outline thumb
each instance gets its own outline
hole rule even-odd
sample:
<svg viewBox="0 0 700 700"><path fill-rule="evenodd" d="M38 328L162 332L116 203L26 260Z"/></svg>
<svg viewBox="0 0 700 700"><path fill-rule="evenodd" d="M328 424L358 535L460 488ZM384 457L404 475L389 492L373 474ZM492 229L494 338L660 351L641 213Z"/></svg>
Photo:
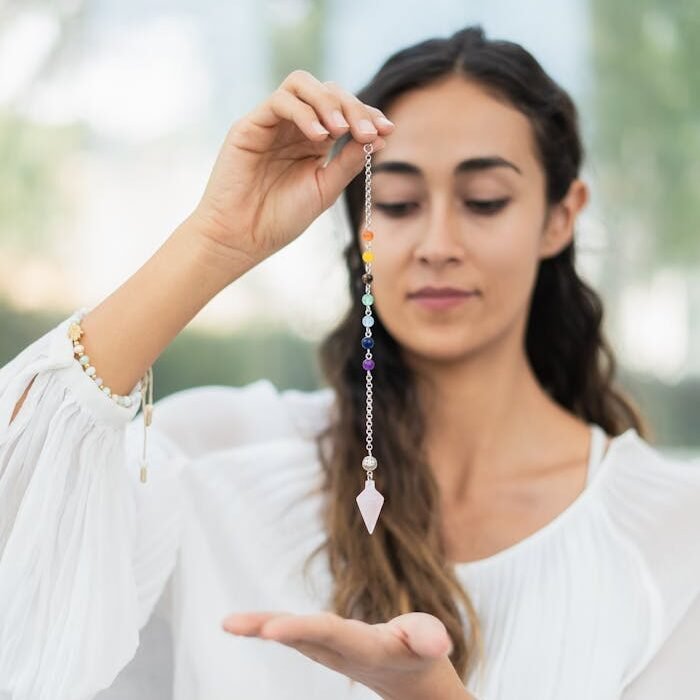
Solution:
<svg viewBox="0 0 700 700"><path fill-rule="evenodd" d="M387 627L393 632L419 656L429 658L438 658L452 652L453 646L448 633L443 623L436 617L427 613L414 612L397 616L386 623Z"/></svg>
<svg viewBox="0 0 700 700"><path fill-rule="evenodd" d="M364 166L366 156L363 144L351 138L329 162L317 170L317 178L324 202L330 203L335 201L341 193ZM375 153L385 146L385 141L381 136L377 136L372 143L373 149L371 153Z"/></svg>

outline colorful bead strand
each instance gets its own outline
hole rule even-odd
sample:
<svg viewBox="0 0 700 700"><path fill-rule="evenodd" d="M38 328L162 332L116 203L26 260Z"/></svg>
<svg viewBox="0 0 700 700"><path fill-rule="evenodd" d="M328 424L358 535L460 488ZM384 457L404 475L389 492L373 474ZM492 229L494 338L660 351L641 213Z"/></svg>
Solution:
<svg viewBox="0 0 700 700"><path fill-rule="evenodd" d="M371 165L372 143L364 145L365 159L365 226L361 236L366 248L361 256L366 268L362 278L364 289L362 303L365 309L362 321L365 331L361 344L366 353L361 366L365 369L366 399L366 447L367 453L362 462L362 466L366 473L364 489L356 498L363 519L369 533L373 532L385 498L376 488L373 473L377 466L377 460L372 454L372 405L373 393L372 372L375 367L372 351L374 344L372 333L374 318L372 311L374 297L371 292L371 285L373 281L372 266L374 255L371 249L374 233L371 229Z"/></svg>

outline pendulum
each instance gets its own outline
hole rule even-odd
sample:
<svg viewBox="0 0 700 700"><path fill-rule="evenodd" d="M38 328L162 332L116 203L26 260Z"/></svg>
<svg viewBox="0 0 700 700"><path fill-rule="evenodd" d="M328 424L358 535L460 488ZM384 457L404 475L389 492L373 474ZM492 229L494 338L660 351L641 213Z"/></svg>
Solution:
<svg viewBox="0 0 700 700"><path fill-rule="evenodd" d="M369 533L373 532L385 498L376 488L373 473L377 466L377 460L372 454L372 371L375 365L372 355L374 340L372 336L372 328L374 321L372 310L374 298L371 292L373 254L371 250L374 233L370 228L371 224L371 165L372 143L364 144L365 160L365 227L361 235L366 247L361 256L366 268L362 278L364 289L362 303L365 309L362 321L365 331L361 343L366 352L362 365L365 371L366 399L366 447L367 453L362 462L362 466L366 473L364 489L356 498L363 519Z"/></svg>
<svg viewBox="0 0 700 700"><path fill-rule="evenodd" d="M360 345L366 350L362 366L365 371L366 399L366 447L367 453L362 462L362 466L366 473L364 489L356 498L363 519L369 533L373 532L385 498L376 488L373 473L377 466L377 460L372 454L372 443L373 439L372 428L372 371L375 365L372 355L374 340L372 336L372 327L375 321L371 311L375 299L371 293L373 253L371 249L374 236L371 226L371 163L372 143L364 144L365 160L365 226L361 236L366 246L362 256L365 268L362 280L365 289L361 300L364 307L362 321L365 331Z"/></svg>

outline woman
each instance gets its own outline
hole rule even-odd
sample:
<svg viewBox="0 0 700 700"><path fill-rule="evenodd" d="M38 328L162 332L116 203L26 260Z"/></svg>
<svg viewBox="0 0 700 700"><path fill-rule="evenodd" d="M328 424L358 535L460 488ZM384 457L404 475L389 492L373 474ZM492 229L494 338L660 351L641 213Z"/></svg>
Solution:
<svg viewBox="0 0 700 700"><path fill-rule="evenodd" d="M174 631L175 698L355 698L608 699L625 697L688 610L700 586L700 548L685 521L700 503L700 474L694 466L664 457L643 438L644 428L634 406L613 385L614 359L602 336L602 303L574 270L574 226L589 194L579 175L582 151L573 102L520 45L486 39L479 28L467 28L446 39L429 40L394 54L359 95L296 70L268 98L231 127L198 206L145 265L84 318L79 342L115 395L129 395L130 407L101 392L76 360L68 332L75 314L30 345L0 370L0 543L0 681L19 698L83 699L110 685L137 650L138 632L157 608ZM315 392L279 391L265 379L240 387L209 386L181 391L157 402L149 435L149 482L138 484L140 379L171 340L216 293L300 235L342 193L354 233L345 253L354 305L320 347L327 387ZM376 532L366 533L354 500L363 482L365 373L360 364L364 146L373 143L375 343L375 426L378 487L387 497Z"/></svg>

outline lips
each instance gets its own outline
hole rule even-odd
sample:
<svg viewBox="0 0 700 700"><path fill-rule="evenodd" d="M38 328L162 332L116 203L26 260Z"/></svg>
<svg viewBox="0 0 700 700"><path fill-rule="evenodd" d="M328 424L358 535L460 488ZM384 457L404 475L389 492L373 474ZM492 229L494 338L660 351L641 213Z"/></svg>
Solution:
<svg viewBox="0 0 700 700"><path fill-rule="evenodd" d="M465 304L470 300L476 297L480 292L475 289L462 289L451 287L424 287L406 295L408 299L421 308L431 312L446 311Z"/></svg>
<svg viewBox="0 0 700 700"><path fill-rule="evenodd" d="M437 298L435 299L447 298L464 297L473 295L477 293L477 290L471 290L448 287L425 287L408 294L408 298Z"/></svg>

